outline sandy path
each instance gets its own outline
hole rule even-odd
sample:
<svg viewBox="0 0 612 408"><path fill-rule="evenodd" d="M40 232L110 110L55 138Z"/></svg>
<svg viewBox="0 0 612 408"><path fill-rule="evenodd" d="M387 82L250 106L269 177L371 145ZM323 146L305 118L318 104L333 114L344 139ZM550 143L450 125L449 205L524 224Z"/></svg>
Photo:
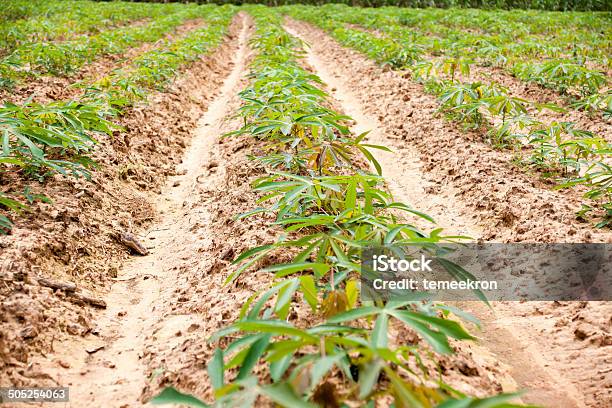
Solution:
<svg viewBox="0 0 612 408"><path fill-rule="evenodd" d="M147 257L134 258L120 271L116 282L105 299L109 307L98 320L98 329L95 334L83 338L56 344L54 353L40 364L44 367L59 359L70 366L70 370L59 370L52 365L45 370L61 384L70 387L71 406L80 407L91 406L122 407L141 406L139 399L148 381L147 368L141 361L147 342L152 340L151 333L154 325L164 318L158 305L175 301L172 289L176 284L172 269L182 255L186 237L190 235L190 217L186 217L182 209L204 169L203 163L207 158L205 153L219 134L222 120L230 113L227 101L238 91L237 86L245 68L248 26L246 17L242 15L242 28L239 39L240 45L238 51L233 57L233 68L220 90L218 97L212 102L202 118L180 170L182 174L171 179L160 197L157 208L163 214L161 220L146 233L147 244L154 243ZM189 322L189 316L181 316L181 323ZM170 335L164 342L173 342Z"/></svg>
<svg viewBox="0 0 612 408"><path fill-rule="evenodd" d="M354 72L354 65L366 66L365 71L369 70L371 64L362 57L342 48L329 37L303 23L288 20L288 31L310 44L306 60L327 85L333 97L339 102L341 110L355 119L356 123L352 129L359 133L370 129L369 142L393 147L396 153L374 153L381 162L385 177L394 196L435 218L440 226L451 233L466 234L478 239L483 237L483 228L475 224L466 213L466 205L458 199L457 190L452 183L435 184L424 170L425 165L420 161L417 149L409 144L397 143L396 139L391 137L393 124L389 117L379 110L379 116L372 115L375 106L384 107L392 113L390 100L397 100L398 96L383 88L379 89L370 75L361 75ZM482 305L474 303L462 306L478 315L484 321L484 331L479 334L481 348L475 352L493 355L507 366L513 383L530 391L523 399L527 402L549 407L553 400L556 407L576 407L585 405L583 382L574 377L561 374L562 370L574 368L585 370L581 365L586 362L591 369L604 359L602 355L590 354L579 362L560 361L559 353L550 351L546 337L541 337L542 322L536 319L530 324L525 324L525 316L533 313L534 304L519 306L500 304L496 305L493 312ZM572 338L560 343L564 346L572 343ZM591 401L591 406L600 406L595 402ZM411 118L405 118L408 125ZM547 324L552 325L549 318Z"/></svg>

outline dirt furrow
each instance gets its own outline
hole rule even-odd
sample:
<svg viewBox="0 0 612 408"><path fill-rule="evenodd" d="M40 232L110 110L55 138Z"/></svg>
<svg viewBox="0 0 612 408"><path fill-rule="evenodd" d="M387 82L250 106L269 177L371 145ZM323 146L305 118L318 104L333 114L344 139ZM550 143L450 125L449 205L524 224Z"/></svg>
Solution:
<svg viewBox="0 0 612 408"><path fill-rule="evenodd" d="M184 301L174 295L172 290L177 284L174 267L185 254L189 244L205 237L190 232L192 218L195 214L184 210L196 185L206 169L203 165L212 144L219 134L222 119L229 114L228 102L238 90L237 86L245 68L246 46L248 26L243 15L242 29L238 40L240 44L233 58L231 73L225 80L217 96L201 119L191 145L179 170L180 175L173 177L163 191L155 208L162 213L161 220L153 225L144 236L144 242L152 246L149 255L131 260L120 270L110 292L105 298L109 307L97 320L97 328L94 334L72 341L65 341L56 345L53 355L40 362L42 368L60 383L71 387L71 403L75 406L140 406L139 398L151 377L142 359L149 342L164 335L160 330L152 330L159 322L168 318L163 315L163 305ZM168 335L162 342L166 347L181 341L171 326L167 327ZM71 368L64 371L44 364L58 358ZM180 316L180 323L190 325L198 316Z"/></svg>
<svg viewBox="0 0 612 408"><path fill-rule="evenodd" d="M457 125L445 120L437 114L437 103L435 97L424 93L421 85L417 84L395 72L382 70L359 53L340 47L319 29L315 31L334 51L333 59L338 67L338 77L344 72L357 96L363 100L366 112L385 124L390 146L397 150L416 149L423 164L422 169L432 183L431 191L449 189L456 192L452 201L471 222L483 227L482 239L506 242L514 241L573 242L612 242L612 233L594 229L590 224L576 220L575 211L580 208L580 190L555 190L553 185L539 179L537 174L530 174L527 169L516 166L511 152L494 150L491 146L482 141L482 135L476 132L461 131Z"/></svg>
<svg viewBox="0 0 612 408"><path fill-rule="evenodd" d="M464 149L452 149L460 143L476 146L486 157L498 152L487 152L487 147L456 137L457 144L436 145L435 140L445 135L431 130L423 121L440 122L434 129L441 127L452 135L457 133L448 124L433 116L422 118L417 109L428 110L432 108L422 102L426 96L415 86L410 85L409 93L404 79L393 73L384 73L360 55L343 48L322 32L304 23L288 21L289 30L310 44L308 60L339 102L342 110L356 120L353 130L361 132L372 129L368 141L394 147L396 154L376 152L391 190L395 197L436 218L439 226L452 233L463 233L478 239L492 239L487 230L505 228L499 225L488 226L484 219L477 225L467 214L466 209L471 207L458 192L466 190L452 178L441 183L436 181L432 173L450 161L460 164L471 159ZM498 302L492 311L476 303L462 305L484 321L484 330L480 335L480 346L474 352L493 356L506 367L514 385L531 391L524 399L529 402L549 406L552 399L558 407L605 406L607 398L602 390L608 380L603 377L597 380L592 379L593 372L606 363L605 348L577 342L572 333L573 327L563 327L572 316L571 311L547 302L528 302L524 304ZM609 304L601 303L589 308L590 315L595 316L588 324L591 333L600 326L605 327L610 308ZM493 190L496 183L486 186L496 174L491 172L491 178L484 177L471 181L482 191ZM574 353L571 358L561 355L560 350L582 350L583 356ZM448 156L439 163L427 160L426 154ZM506 178L503 172L508 167L489 169L498 171L504 182L511 182L513 178ZM515 234L514 225L506 225L507 240ZM560 375L561 370L573 370L572 375ZM486 168L476 166L476 174L483 173ZM585 390L586 384L599 383ZM566 233L560 241L570 238ZM506 384L507 390L512 388L513 384ZM606 329L600 329L605 338Z"/></svg>
<svg viewBox="0 0 612 408"><path fill-rule="evenodd" d="M152 92L148 104L138 104L119 119L125 130L114 134L112 138L102 138L95 151L95 160L99 164L89 181L57 177L45 181L45 193L53 199L53 204L34 203L33 211L17 219L10 235L0 237L0 386L37 386L58 384L58 378L73 365L63 358L83 354L83 349L66 350L60 345L76 336L97 339L101 329L100 313L63 292L39 285L37 279L43 277L54 281L75 283L77 292L99 297L107 293L122 264L129 256L130 251L115 238L120 230L137 234L159 217L154 205L168 176L174 175L199 119L217 95L224 79L230 74L230 63L238 48L237 35L243 25L237 17L230 27L230 34L213 53L190 65L165 92ZM2 181L23 189L24 183L38 193L41 188L37 183L6 175ZM145 245L150 246L155 242L146 237ZM114 312L113 302L107 302Z"/></svg>

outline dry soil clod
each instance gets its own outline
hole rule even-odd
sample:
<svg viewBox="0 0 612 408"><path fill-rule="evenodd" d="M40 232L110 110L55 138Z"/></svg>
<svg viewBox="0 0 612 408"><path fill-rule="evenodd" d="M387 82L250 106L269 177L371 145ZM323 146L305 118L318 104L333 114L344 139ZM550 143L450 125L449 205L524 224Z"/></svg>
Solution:
<svg viewBox="0 0 612 408"><path fill-rule="evenodd" d="M116 239L122 244L128 248L134 253L142 256L146 256L149 252L147 248L143 246L137 238L133 234L126 232L118 232L116 235Z"/></svg>

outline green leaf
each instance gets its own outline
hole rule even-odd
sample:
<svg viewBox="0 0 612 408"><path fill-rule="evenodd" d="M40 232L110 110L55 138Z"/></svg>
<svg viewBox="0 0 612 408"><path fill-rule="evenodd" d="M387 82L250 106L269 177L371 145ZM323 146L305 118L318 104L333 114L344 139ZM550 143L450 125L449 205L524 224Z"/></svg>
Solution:
<svg viewBox="0 0 612 408"><path fill-rule="evenodd" d="M371 393L373 388L378 381L379 375L384 363L381 359L377 359L368 363L361 367L359 371L359 398L364 399Z"/></svg>
<svg viewBox="0 0 612 408"><path fill-rule="evenodd" d="M260 388L263 394L281 406L295 408L317 408L317 406L305 401L296 395L292 388L286 383L278 383Z"/></svg>
<svg viewBox="0 0 612 408"><path fill-rule="evenodd" d="M238 380L248 377L262 355L266 350L269 344L272 335L266 335L261 338L251 345L247 354L244 360L241 365L237 378Z"/></svg>
<svg viewBox="0 0 612 408"><path fill-rule="evenodd" d="M224 282L224 286L228 284L234 280L246 270L255 264L261 258L266 255L267 251L259 251L253 258L246 262L242 265L235 271L228 276Z"/></svg>
<svg viewBox="0 0 612 408"><path fill-rule="evenodd" d="M245 331L262 332L271 333L276 336L286 335L289 336L297 336L301 338L305 341L311 341L316 342L318 339L304 331L294 327L294 326L287 322L278 320L246 320L237 322L234 326L239 329Z"/></svg>
<svg viewBox="0 0 612 408"><path fill-rule="evenodd" d="M237 264L244 260L253 256L263 251L265 251L273 248L275 246L272 244L267 244L269 245L258 246L260 247L253 248L244 252L237 258L233 261L232 260L232 264Z"/></svg>
<svg viewBox="0 0 612 408"><path fill-rule="evenodd" d="M436 260L445 268L448 273L456 279L463 281L473 280L473 281L478 279L459 265L444 258L438 257ZM475 289L474 292L478 298L484 302L488 305L490 305L484 293L479 289Z"/></svg>
<svg viewBox="0 0 612 408"><path fill-rule="evenodd" d="M345 204L345 208L348 209L353 209L356 207L357 189L357 182L355 178L352 178L348 186L346 191Z"/></svg>
<svg viewBox="0 0 612 408"><path fill-rule="evenodd" d="M7 217L3 216L0 215L0 234L7 234L11 229L13 224L12 223Z"/></svg>
<svg viewBox="0 0 612 408"><path fill-rule="evenodd" d="M411 208L407 205L402 203L394 202L387 205L387 208L391 208L400 209L411 213L430 222L435 224L436 223L434 219L428 215L422 212L415 210Z"/></svg>
<svg viewBox="0 0 612 408"><path fill-rule="evenodd" d="M425 315L421 313L417 313L408 311L388 310L388 313L416 330L437 352L445 354L451 354L452 350L448 344L447 335L459 339L473 339L458 323L453 321Z"/></svg>
<svg viewBox="0 0 612 408"><path fill-rule="evenodd" d="M380 313L377 318L371 335L371 343L373 348L386 348L388 344L388 315L385 313Z"/></svg>
<svg viewBox="0 0 612 408"><path fill-rule="evenodd" d="M356 320L360 318L380 313L381 309L373 306L365 306L360 308L349 310L345 312L333 316L326 321L329 323L340 323L348 321Z"/></svg>
<svg viewBox="0 0 612 408"><path fill-rule="evenodd" d="M276 361L270 362L270 373L271 377L274 382L279 382L290 365L291 364L293 355L289 354Z"/></svg>
<svg viewBox="0 0 612 408"><path fill-rule="evenodd" d="M379 163L371 153L365 148L360 145L357 145L357 147L364 155L376 169L378 175L382 175L382 169L380 164Z"/></svg>
<svg viewBox="0 0 612 408"><path fill-rule="evenodd" d="M318 277L322 276L330 270L330 265L322 263L302 262L300 263L294 263L274 265L266 268L262 269L263 272L274 272L277 277L281 277L297 272L307 270L313 270Z"/></svg>
<svg viewBox="0 0 612 408"><path fill-rule="evenodd" d="M385 151L388 152L392 152L392 150L385 146L380 145L366 144L361 144L361 146L363 146L372 148Z"/></svg>
<svg viewBox="0 0 612 408"><path fill-rule="evenodd" d="M303 294L305 299L310 306L313 312L316 312L318 304L317 292L314 280L312 275L305 275L300 277L301 290Z"/></svg>
<svg viewBox="0 0 612 408"><path fill-rule="evenodd" d="M247 320L255 320L258 318L259 314L263 308L266 304L266 303L274 294L280 290L281 286L280 284L275 285L263 294L257 301L250 310L247 315ZM240 316L243 317L245 316Z"/></svg>
<svg viewBox="0 0 612 408"><path fill-rule="evenodd" d="M208 365L207 369L208 373L213 389L217 390L223 387L224 383L224 359L223 352L220 348L216 348L212 358Z"/></svg>
<svg viewBox="0 0 612 408"><path fill-rule="evenodd" d="M177 404L186 405L190 407L203 408L207 408L210 406L205 403L189 394L184 394L171 387L167 387L162 392L152 399L150 401L151 404L156 405Z"/></svg>
<svg viewBox="0 0 612 408"><path fill-rule="evenodd" d="M43 150L36 146L28 137L18 134L17 135L17 136L21 142L25 144L29 149L34 157L39 159L43 157L45 155L44 154Z"/></svg>
<svg viewBox="0 0 612 408"><path fill-rule="evenodd" d="M285 320L289 312L290 304L293 296L297 289L300 284L299 279L292 279L285 282L281 287L278 295L276 304L274 310L279 318Z"/></svg>
<svg viewBox="0 0 612 408"><path fill-rule="evenodd" d="M235 217L234 218L235 220L239 220L250 217L251 216L256 214L268 212L269 210L265 208L259 207L252 210L242 213Z"/></svg>
<svg viewBox="0 0 612 408"><path fill-rule="evenodd" d="M350 264L350 260L349 259L346 255L344 251L338 243L334 239L330 239L330 244L334 252L334 254L338 260L338 262L346 264Z"/></svg>

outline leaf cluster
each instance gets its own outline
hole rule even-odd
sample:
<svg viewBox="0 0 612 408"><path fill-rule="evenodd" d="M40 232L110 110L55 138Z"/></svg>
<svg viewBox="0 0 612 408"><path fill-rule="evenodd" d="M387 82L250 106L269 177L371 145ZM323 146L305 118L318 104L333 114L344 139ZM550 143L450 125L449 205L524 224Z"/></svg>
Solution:
<svg viewBox="0 0 612 408"><path fill-rule="evenodd" d="M238 115L243 118L244 127L230 136L250 135L266 146L267 155L255 158L267 166L269 174L254 181L253 188L262 195L259 203L265 205L237 217L242 218L265 212L275 214L275 223L285 231L276 242L249 249L234 260L237 269L227 277L226 284L239 279L241 274L257 268L258 262L276 252L293 255L290 262L259 268L258 273L271 275L270 289L254 294L242 307L239 319L213 336L210 341L222 341L226 346L217 348L207 370L216 395L215 406L252 406L261 395L283 406L337 405L342 400L356 400L371 406L384 395L391 396L397 406L432 407L444 402L463 400L465 396L437 379L430 378L423 360L433 359L434 353L452 353L449 338L468 340L473 338L460 323L449 318L450 310L416 301L359 303L360 250L368 244L433 244L454 237L442 237L440 228L424 233L395 215L400 212L434 222L430 217L392 199L380 175L371 173L351 157L350 152L358 149L378 171L374 159L359 148L382 148L363 144L366 135L352 136L342 121L349 120L325 107L325 93L319 88L320 79L299 66L301 43L287 34L280 25L280 16L267 8L251 7L250 11L258 26L252 45L258 53L251 65L251 85L241 93L244 103ZM391 343L389 328L403 325L417 332L431 347ZM256 375L254 369L262 364L267 367L271 385ZM164 399L165 394L185 398L169 388L157 398L163 402L180 401ZM304 313L304 305L313 315L304 322L291 317ZM318 147L327 142L329 160Z"/></svg>

